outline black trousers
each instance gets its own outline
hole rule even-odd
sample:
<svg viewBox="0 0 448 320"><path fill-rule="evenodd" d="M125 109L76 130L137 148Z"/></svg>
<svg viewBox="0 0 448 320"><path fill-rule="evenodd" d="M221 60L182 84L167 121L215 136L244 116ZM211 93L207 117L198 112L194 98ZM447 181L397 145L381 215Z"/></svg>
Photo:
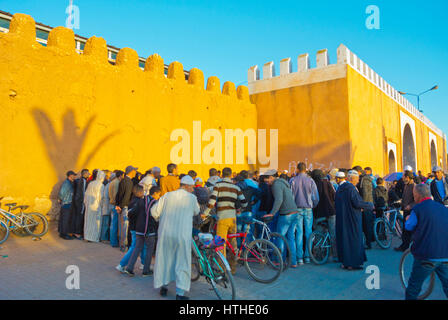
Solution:
<svg viewBox="0 0 448 320"><path fill-rule="evenodd" d="M404 224L403 226L402 239L402 244L399 246L404 249L408 249L410 245L412 237L412 232L409 231L404 228ZM406 220L407 216L411 215L410 214L410 211L404 210L403 213L404 223Z"/></svg>
<svg viewBox="0 0 448 320"><path fill-rule="evenodd" d="M149 273L152 259L152 255L154 250L156 237L154 236L150 236L136 235L136 245L133 251L127 266L127 271L133 271L137 259L144 247L144 244L146 244L146 252L144 266L143 273Z"/></svg>
<svg viewBox="0 0 448 320"><path fill-rule="evenodd" d="M366 240L366 245L370 245L374 240L373 228L375 217L373 211L369 211L365 210L366 211L363 211L362 219L363 227L363 232L365 236Z"/></svg>

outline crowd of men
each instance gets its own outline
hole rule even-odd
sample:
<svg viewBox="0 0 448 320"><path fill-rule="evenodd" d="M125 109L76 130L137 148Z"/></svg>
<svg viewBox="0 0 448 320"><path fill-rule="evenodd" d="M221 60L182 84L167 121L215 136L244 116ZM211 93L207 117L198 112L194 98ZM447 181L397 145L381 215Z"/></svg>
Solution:
<svg viewBox="0 0 448 320"><path fill-rule="evenodd" d="M408 165L401 179L388 183L382 177L374 176L371 168L333 169L329 171L317 169L308 172L305 163L299 163L296 172L292 173L268 170L260 174L256 171L232 172L231 168L225 168L221 171L209 169L209 177L205 183L192 169L186 174L179 174L177 165L172 163L167 166L167 175L162 177L160 168L155 167L142 174L134 166L128 166L124 171L94 170L92 174L86 169L81 170L79 178L74 171L69 171L59 193L61 208L58 229L61 238L68 240L77 239L93 242L105 242L125 252L116 269L134 277L134 267L139 255L143 269L142 276L154 276L154 287L159 288L162 296L167 296L167 284L176 281L176 299L188 299L184 293L190 290L192 225L197 217L216 216L216 234L224 239L242 227L236 218L248 214L259 219L271 219L269 227L285 236L290 247L291 267L296 268L311 261L306 244L313 230L316 219L327 219L332 240L331 256L333 261L341 263L341 268L347 270L361 270L367 258L365 251L372 248L374 219L382 216L386 208L401 203L406 225L402 237L402 244L395 250L404 251L414 242L412 249L415 259L414 267L406 294L407 299L416 299L424 279L430 274L428 270L436 271L442 281L444 290L448 298L448 208L448 180L440 167L434 167L432 174L425 177L413 173ZM235 256L228 257L232 273L236 271ZM155 256L154 267L151 271L151 259Z"/></svg>

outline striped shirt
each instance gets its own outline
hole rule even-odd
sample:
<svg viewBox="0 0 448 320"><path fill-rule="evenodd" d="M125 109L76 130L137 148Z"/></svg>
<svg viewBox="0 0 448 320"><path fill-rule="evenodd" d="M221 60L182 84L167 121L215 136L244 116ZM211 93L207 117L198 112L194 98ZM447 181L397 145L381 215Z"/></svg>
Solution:
<svg viewBox="0 0 448 320"><path fill-rule="evenodd" d="M236 218L236 202L239 200L243 208L247 206L247 202L240 188L232 183L231 179L227 178L223 178L222 180L216 183L214 187L208 203L208 208L204 212L207 216L212 208L213 209L216 202L217 206L217 212L218 220L229 218Z"/></svg>

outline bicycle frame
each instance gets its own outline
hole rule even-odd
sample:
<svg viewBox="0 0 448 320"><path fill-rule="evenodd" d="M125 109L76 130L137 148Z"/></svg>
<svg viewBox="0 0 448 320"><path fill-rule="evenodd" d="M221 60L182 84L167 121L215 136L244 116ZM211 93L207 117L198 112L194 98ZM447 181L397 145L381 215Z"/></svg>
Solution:
<svg viewBox="0 0 448 320"><path fill-rule="evenodd" d="M393 230L395 234L396 232L396 223L399 212L398 209L393 209L385 211L384 212L384 218L390 229L391 230ZM391 214L393 214L393 218L391 218ZM392 221L393 219L393 223Z"/></svg>
<svg viewBox="0 0 448 320"><path fill-rule="evenodd" d="M21 228L23 227L22 222L23 224L23 214L16 215L11 212L5 210L0 208L0 216L4 217L5 218L9 221L13 223L16 227ZM20 223L16 221L19 220L20 222Z"/></svg>
<svg viewBox="0 0 448 320"><path fill-rule="evenodd" d="M209 261L206 256L205 251L205 250L201 251L194 240L193 239L192 246L193 244L193 249L198 258L198 263L199 261L204 276L212 281L215 281L215 276ZM223 247L217 247L216 249L215 247L215 252L219 255L224 263L227 270L230 270L230 267L220 251L217 251ZM215 263L219 268L221 272L225 272L224 271L218 261L217 262L215 258L213 258Z"/></svg>
<svg viewBox="0 0 448 320"><path fill-rule="evenodd" d="M266 223L263 222L255 219L253 219L253 223L261 226L261 234L256 237L255 236L255 226L253 232L248 232L247 236L251 236L252 238L251 240L261 239L265 239L270 240L271 237L270 236L271 231ZM249 225L249 229L250 231L250 227Z"/></svg>
<svg viewBox="0 0 448 320"><path fill-rule="evenodd" d="M326 234L325 235L324 239L320 241L315 244L316 247L327 248L331 248L332 239L328 229L328 225L325 223L321 222L321 223L316 224L316 230L318 226L320 226L324 228L324 232L320 232L322 233Z"/></svg>
<svg viewBox="0 0 448 320"><path fill-rule="evenodd" d="M246 232L235 233L227 235L226 244L231 251L233 255L235 255L237 259L238 260L251 262L254 261L258 262L262 260L256 252L251 251L252 255L256 258L254 259L249 258L244 260L241 256L243 249L247 250L246 241L246 239L249 233L247 231L249 230L250 226L248 223L246 227ZM237 255L234 248L230 243L229 239L233 239L236 238L242 238L242 242L239 249L238 248L238 253Z"/></svg>
<svg viewBox="0 0 448 320"><path fill-rule="evenodd" d="M327 231L325 235L325 238L321 241L318 242L315 246L319 247L320 246L322 248L331 248L331 238L329 232ZM324 244L329 243L326 245ZM327 241L328 239L328 243ZM322 242L322 246L321 244Z"/></svg>
<svg viewBox="0 0 448 320"><path fill-rule="evenodd" d="M14 225L9 227L11 229L15 228L19 228L30 227L36 225L36 222L32 219L31 218L32 222L31 224L24 224L24 219L25 215L24 215L23 211L21 211L17 214L15 214L11 212L0 208L0 217L4 217Z"/></svg>
<svg viewBox="0 0 448 320"><path fill-rule="evenodd" d="M243 259L241 256L243 249L247 249L246 242L247 237L250 233L249 232L250 228L250 224L246 224L245 227L245 232L241 232L237 233L227 234L227 238L225 242L227 247L231 250L232 254L236 256L236 259L240 261L257 262L262 261L262 260L256 252L251 251L252 255L255 256L255 259ZM238 253L236 253L235 249L231 244L229 240L236 238L243 238L239 249L237 246ZM268 227L265 223L255 219L253 219L254 223L256 223L262 225L263 227L262 235L264 235L264 232L268 233ZM216 232L216 223L214 227L214 228Z"/></svg>

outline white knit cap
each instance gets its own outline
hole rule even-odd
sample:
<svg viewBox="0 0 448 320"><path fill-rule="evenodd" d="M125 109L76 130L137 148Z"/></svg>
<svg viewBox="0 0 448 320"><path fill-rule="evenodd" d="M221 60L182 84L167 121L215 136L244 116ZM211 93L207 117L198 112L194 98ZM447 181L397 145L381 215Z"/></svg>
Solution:
<svg viewBox="0 0 448 320"><path fill-rule="evenodd" d="M192 180L191 176L187 175L183 177L180 181L181 184L186 185L191 185L193 186L195 184L193 178Z"/></svg>

